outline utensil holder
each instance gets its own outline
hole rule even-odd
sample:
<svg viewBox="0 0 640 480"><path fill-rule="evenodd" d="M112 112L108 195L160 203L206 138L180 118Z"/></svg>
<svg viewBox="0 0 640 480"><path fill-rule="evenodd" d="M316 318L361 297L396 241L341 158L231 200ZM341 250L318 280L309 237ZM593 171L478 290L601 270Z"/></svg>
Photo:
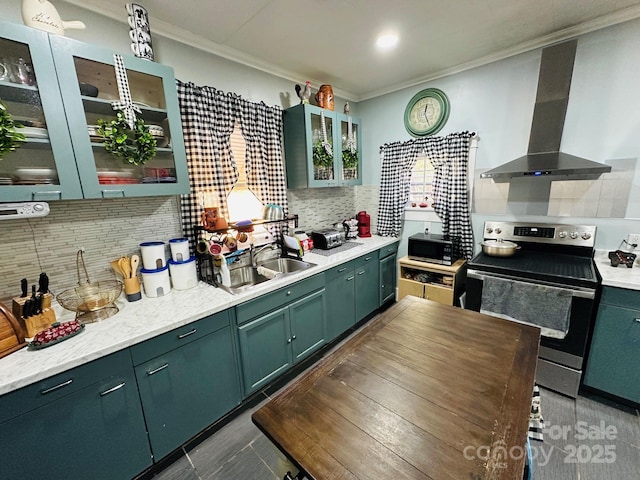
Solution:
<svg viewBox="0 0 640 480"><path fill-rule="evenodd" d="M135 276L130 278L125 278L123 282L124 286L125 295L128 301L132 302L140 300L142 297L140 285L138 278Z"/></svg>
<svg viewBox="0 0 640 480"><path fill-rule="evenodd" d="M52 294L47 293L43 295L42 312L38 314L30 316L26 318L23 317L23 311L24 303L31 297L15 297L12 301L12 310L13 314L21 325L27 337L31 338L41 331L45 330L51 326L56 320L55 312L51 307Z"/></svg>

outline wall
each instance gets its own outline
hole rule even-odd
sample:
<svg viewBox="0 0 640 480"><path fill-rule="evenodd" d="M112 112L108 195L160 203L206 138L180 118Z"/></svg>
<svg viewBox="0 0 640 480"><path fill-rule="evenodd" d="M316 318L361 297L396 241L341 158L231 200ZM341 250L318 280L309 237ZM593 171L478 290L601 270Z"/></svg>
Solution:
<svg viewBox="0 0 640 480"><path fill-rule="evenodd" d="M587 34L579 38L570 96L562 144L562 151L604 163L622 160L636 165L632 172L626 218L577 217L573 218L544 216L517 218L533 221L592 224L598 226L597 248L616 249L628 233L640 232L640 168L634 160L640 157L640 144L637 140L637 133L640 129L640 90L636 87L640 74L640 20L635 20ZM381 145L387 142L411 139L403 124L404 107L414 94L426 87L439 87L448 95L451 103L451 112L449 120L439 135L465 130L478 131L480 140L476 160L476 169L492 168L526 153L536 92L541 48L494 63L359 103L360 116L367 127L363 132L365 155L373 158ZM472 214L472 222L477 244L481 239L483 222L488 219L517 220L511 215L490 215ZM378 183L380 167L367 170L367 183ZM422 228L408 223L404 236ZM494 200L500 201L500 193L499 189Z"/></svg>
<svg viewBox="0 0 640 480"><path fill-rule="evenodd" d="M45 271L51 278L51 288L57 293L77 284L76 251L81 246L86 249L86 259L92 279L112 276L108 262L121 256L135 253L140 242L154 239L166 241L182 234L179 221L179 199L174 197L156 197L147 199L50 202L51 215L39 220L1 221L0 226L0 254L4 260L0 263L0 301L19 294L20 279L26 277L30 283L37 282L40 271ZM151 23L152 39L156 61L173 67L177 79L199 85L209 85L225 91L234 92L249 100L286 108L299 102L294 87L295 83L230 61L155 34ZM360 210L372 210L377 203L377 190L365 189L358 195L358 188L350 189L312 189L301 194L290 193L291 204L290 211L301 215L301 226L308 228L328 227L332 223L353 215ZM80 19L87 25L86 30L66 30L66 36L91 44L107 46L124 55L130 55L127 16L123 10L123 23L115 21L63 2L53 2L64 20ZM21 2L16 0L0 0L1 21L23 24L21 16ZM341 202L338 208L334 208L328 199L340 196ZM337 98L335 109L343 110L344 100ZM358 115L357 104L350 109L353 115Z"/></svg>

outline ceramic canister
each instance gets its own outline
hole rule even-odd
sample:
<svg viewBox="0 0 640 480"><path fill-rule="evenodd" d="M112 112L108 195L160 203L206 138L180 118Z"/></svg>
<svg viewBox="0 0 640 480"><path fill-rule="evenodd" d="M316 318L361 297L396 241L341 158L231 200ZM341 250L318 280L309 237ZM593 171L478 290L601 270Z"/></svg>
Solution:
<svg viewBox="0 0 640 480"><path fill-rule="evenodd" d="M140 243L142 262L142 268L149 270L154 270L166 266L165 243L160 241L151 241L147 242Z"/></svg>
<svg viewBox="0 0 640 480"><path fill-rule="evenodd" d="M189 242L187 238L175 238L169 240L169 245L170 247L172 260L175 262L185 262L190 259Z"/></svg>
<svg viewBox="0 0 640 480"><path fill-rule="evenodd" d="M145 293L147 297L161 297L171 292L171 284L169 274L168 266L165 266L157 269L142 269L140 270L142 277Z"/></svg>
<svg viewBox="0 0 640 480"><path fill-rule="evenodd" d="M168 261L172 285L175 290L185 290L197 286L198 281L197 276L196 261L196 257L192 257L183 262L177 262L172 259Z"/></svg>

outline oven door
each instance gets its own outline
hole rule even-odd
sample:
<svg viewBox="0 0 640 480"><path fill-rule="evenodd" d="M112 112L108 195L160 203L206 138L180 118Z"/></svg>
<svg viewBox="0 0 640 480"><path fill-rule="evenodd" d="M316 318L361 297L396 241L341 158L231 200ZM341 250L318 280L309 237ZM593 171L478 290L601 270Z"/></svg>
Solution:
<svg viewBox="0 0 640 480"><path fill-rule="evenodd" d="M486 277L491 277L530 283L534 285L548 285L570 290L572 293L568 331L565 337L561 339L545 336L541 336L537 379L541 385L547 386L562 393L575 397L581 376L584 357L595 311L596 288L579 287L548 282L529 281L525 278L503 275L492 272L485 272L470 268L467 273L465 308L480 312L482 305L482 298L483 282ZM551 385L547 385L539 378L545 369L568 369L567 375L571 377L567 382L569 386L555 388ZM556 383L551 380L545 383Z"/></svg>

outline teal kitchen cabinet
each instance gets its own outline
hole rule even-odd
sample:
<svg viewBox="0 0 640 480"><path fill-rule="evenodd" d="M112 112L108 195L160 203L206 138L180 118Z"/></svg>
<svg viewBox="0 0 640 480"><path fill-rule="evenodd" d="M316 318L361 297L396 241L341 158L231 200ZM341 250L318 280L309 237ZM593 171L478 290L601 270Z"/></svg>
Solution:
<svg viewBox="0 0 640 480"><path fill-rule="evenodd" d="M0 161L0 201L39 201L82 198L82 190L74 159L74 153L58 83L56 79L56 72L48 41L48 34L42 31L15 24L0 22L0 50L3 62L13 70L12 74L0 66L0 100L15 122L26 127L17 129L27 137L15 151L6 153ZM16 76L18 71L22 72L20 77Z"/></svg>
<svg viewBox="0 0 640 480"><path fill-rule="evenodd" d="M0 479L104 479L130 479L153 464L129 350L123 350L0 397L0 447L2 451L0 466Z"/></svg>
<svg viewBox="0 0 640 480"><path fill-rule="evenodd" d="M356 321L360 321L368 315L378 309L379 305L379 251L375 251L362 256L354 260L356 303L355 302L356 316Z"/></svg>
<svg viewBox="0 0 640 480"><path fill-rule="evenodd" d="M379 250L379 273L380 279L379 283L380 289L379 306L395 300L397 277L397 253L398 243L395 243Z"/></svg>
<svg viewBox="0 0 640 480"><path fill-rule="evenodd" d="M10 76L0 71L0 98L16 123L24 125L20 130L27 140L15 151L4 156L0 170L0 201L44 201L91 198L168 195L189 193L189 182L175 80L172 68L131 56L123 56L132 98L145 122L157 132L158 147L156 156L143 166L128 165L106 151L98 136L90 135L89 126L96 125L98 119L110 120L116 117L111 102L119 100L112 50L87 44L20 25L0 22L0 52L11 60L11 71L22 72ZM97 96L81 95L80 82L97 88Z"/></svg>
<svg viewBox="0 0 640 480"><path fill-rule="evenodd" d="M240 384L234 338L231 323L231 312L227 310L192 323L131 347L131 351L143 409L154 459L158 461L237 406L241 402Z"/></svg>
<svg viewBox="0 0 640 480"><path fill-rule="evenodd" d="M284 113L283 126L288 187L293 189L304 188L356 185L362 184L362 158L360 121L356 118L308 104L304 104L289 108ZM323 123L329 151L323 147Z"/></svg>
<svg viewBox="0 0 640 480"><path fill-rule="evenodd" d="M355 298L355 261L349 261L331 269L325 272L326 295L329 300L327 303L327 341L331 341L350 328L356 323Z"/></svg>
<svg viewBox="0 0 640 480"><path fill-rule="evenodd" d="M270 382L289 369L296 363L312 354L326 343L326 316L324 275L320 274L301 281L244 303L236 307L236 314L245 394L249 395L262 386Z"/></svg>
<svg viewBox="0 0 640 480"><path fill-rule="evenodd" d="M604 286L596 318L594 330L590 347L584 379L584 384L599 390L636 403L640 403L640 382L638 382L638 374L640 367L640 292L626 289Z"/></svg>

